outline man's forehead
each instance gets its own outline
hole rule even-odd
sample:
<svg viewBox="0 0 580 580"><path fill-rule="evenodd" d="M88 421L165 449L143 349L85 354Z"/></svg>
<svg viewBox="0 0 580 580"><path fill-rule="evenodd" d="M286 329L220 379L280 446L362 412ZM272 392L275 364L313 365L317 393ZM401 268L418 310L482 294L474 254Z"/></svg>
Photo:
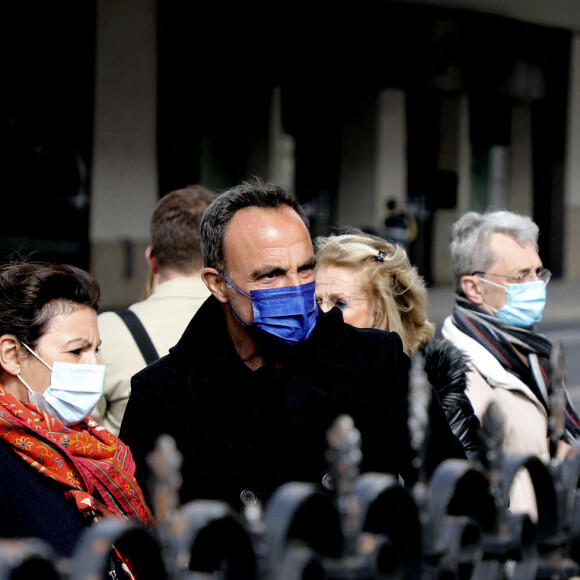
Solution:
<svg viewBox="0 0 580 580"><path fill-rule="evenodd" d="M258 244L282 244L311 239L306 226L297 212L289 206L284 205L276 208L249 207L238 210L231 220L227 230L224 242L226 246L232 246L241 241Z"/></svg>
<svg viewBox="0 0 580 580"><path fill-rule="evenodd" d="M514 237L502 232L494 232L491 237L490 242L490 246L493 252L496 263L503 263L515 267L523 267L534 266L528 262L538 262L540 259L537 251L534 245L530 242L523 243Z"/></svg>
<svg viewBox="0 0 580 580"><path fill-rule="evenodd" d="M501 231L492 232L490 239L490 246L494 248L498 254L502 254L517 251L527 250L531 247L535 250L534 245L530 242L523 242L514 236Z"/></svg>

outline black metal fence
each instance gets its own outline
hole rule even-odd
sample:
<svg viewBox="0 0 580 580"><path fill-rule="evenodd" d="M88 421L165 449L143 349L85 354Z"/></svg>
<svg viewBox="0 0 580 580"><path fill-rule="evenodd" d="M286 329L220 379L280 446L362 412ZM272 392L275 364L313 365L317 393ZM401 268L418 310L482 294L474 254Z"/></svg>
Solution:
<svg viewBox="0 0 580 580"><path fill-rule="evenodd" d="M4 540L0 542L0 580L26 578L65 580L92 580L119 576L109 570L112 545L132 560L134 578L162 580L349 580L394 579L443 580L460 579L493 580L569 579L580 575L580 444L575 444L562 462L556 457L555 444L563 432L557 385L562 385L561 358L554 362L553 418L550 424L553 458L548 464L533 456L504 457L501 452L501 421L493 407L488 410L488 464L486 468L461 459L443 462L428 481L423 478L410 490L395 477L387 474L357 472L360 461L360 435L348 415L337 418L328 434L331 478L326 485L332 492L310 483L289 482L278 489L264 507L249 494L241 514L219 501L198 500L178 506L180 457L171 438L163 437L149 460L157 478L152 500L158 526L151 532L130 521L109 519L96 523L85 531L71 559L57 559L48 545L34 539ZM422 446L425 440L422 424L427 392L420 359L415 359L411 375L411 393L416 444ZM521 472L528 475L538 503L535 513L513 513L508 509L510 488Z"/></svg>

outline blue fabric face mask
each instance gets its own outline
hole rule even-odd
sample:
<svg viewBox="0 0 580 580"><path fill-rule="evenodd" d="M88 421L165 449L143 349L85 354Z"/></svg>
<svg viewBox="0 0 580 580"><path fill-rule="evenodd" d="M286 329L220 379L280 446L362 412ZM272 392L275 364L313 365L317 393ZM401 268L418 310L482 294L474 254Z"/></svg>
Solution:
<svg viewBox="0 0 580 580"><path fill-rule="evenodd" d="M252 290L249 295L243 292L224 276L220 274L224 280L238 292L252 301L253 315L253 323L249 324L244 323L232 308L232 311L240 323L247 328L266 334L268 338L280 343L292 345L307 340L315 327L318 310L315 300L315 282L295 286Z"/></svg>
<svg viewBox="0 0 580 580"><path fill-rule="evenodd" d="M520 328L528 329L541 321L542 316L546 303L547 292L546 285L542 280L518 284L509 284L505 286L501 286L480 277L480 280L492 285L504 288L506 295L506 304L501 308L497 310L493 309L497 317L508 325Z"/></svg>
<svg viewBox="0 0 580 580"><path fill-rule="evenodd" d="M48 368L52 371L50 385L44 393L35 392L18 374L18 379L25 385L29 392L30 403L54 416L64 424L68 426L78 423L90 415L103 393L105 373L105 365L67 363L55 361L51 367L26 344L22 343L24 347Z"/></svg>

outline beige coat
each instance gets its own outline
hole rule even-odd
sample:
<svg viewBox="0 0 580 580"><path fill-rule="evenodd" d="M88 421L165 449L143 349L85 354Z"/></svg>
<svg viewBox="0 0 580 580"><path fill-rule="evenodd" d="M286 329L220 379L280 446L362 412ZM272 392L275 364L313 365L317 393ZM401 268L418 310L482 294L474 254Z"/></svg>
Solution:
<svg viewBox="0 0 580 580"><path fill-rule="evenodd" d="M443 323L442 334L464 352L469 358L472 371L468 374L466 393L470 400L475 412L483 426L485 412L492 401L496 403L503 413L505 434L503 444L505 454L513 456L524 455L536 455L546 462L549 458L548 437L548 418L544 407L530 389L514 375L508 372L491 353L476 341L465 334L453 324L450 316ZM533 516L536 510L533 492L525 482L520 481L521 488L513 487L509 497L512 511L526 511Z"/></svg>
<svg viewBox="0 0 580 580"><path fill-rule="evenodd" d="M103 312L98 317L98 325L102 343L99 355L101 362L106 365L106 373L104 394L93 413L93 417L113 433L118 434L130 393L131 377L147 365L133 338L125 324L118 315L112 312ZM194 314L210 294L206 286L200 278L177 278L160 284L146 300L134 304L129 308L137 315L147 331L160 357L166 355L171 347L177 343Z"/></svg>

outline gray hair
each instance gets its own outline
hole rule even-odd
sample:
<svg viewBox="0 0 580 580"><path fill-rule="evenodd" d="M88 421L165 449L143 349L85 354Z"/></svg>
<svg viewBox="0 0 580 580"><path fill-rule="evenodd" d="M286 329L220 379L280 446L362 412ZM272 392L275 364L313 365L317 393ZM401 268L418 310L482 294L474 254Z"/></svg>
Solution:
<svg viewBox="0 0 580 580"><path fill-rule="evenodd" d="M225 191L216 198L203 215L200 226L202 255L204 267L212 267L224 274L228 274L228 267L224 251L224 242L228 227L236 212L247 207L276 208L286 205L295 210L309 230L309 221L303 209L297 200L277 185L263 182L257 178L248 182L244 182Z"/></svg>
<svg viewBox="0 0 580 580"><path fill-rule="evenodd" d="M465 214L453 225L450 240L450 255L452 271L457 292L461 291L461 280L462 276L471 274L476 271L486 271L495 262L496 258L489 245L489 241L492 234L498 232L503 233L512 237L522 244L531 243L538 251L538 243L539 229L532 219L526 216L507 211L488 211L482 214L472 211Z"/></svg>

